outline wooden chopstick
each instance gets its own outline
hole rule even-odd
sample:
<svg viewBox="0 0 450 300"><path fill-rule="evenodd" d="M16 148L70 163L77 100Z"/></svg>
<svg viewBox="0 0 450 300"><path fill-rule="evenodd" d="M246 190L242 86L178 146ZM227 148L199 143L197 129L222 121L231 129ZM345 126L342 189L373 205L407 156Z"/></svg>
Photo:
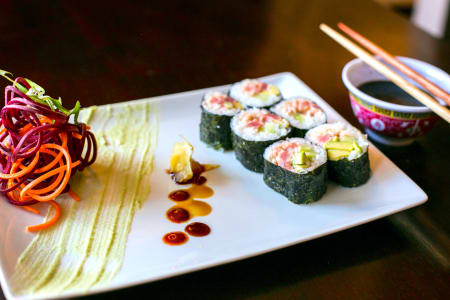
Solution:
<svg viewBox="0 0 450 300"><path fill-rule="evenodd" d="M341 22L339 22L338 27L363 46L368 49L375 54L378 55L388 63L392 65L407 76L412 79L426 89L432 94L438 98L442 99L447 105L450 105L450 94L445 91L435 84L428 80L400 61L392 55L380 47L349 27Z"/></svg>
<svg viewBox="0 0 450 300"><path fill-rule="evenodd" d="M375 58L370 54L342 35L325 24L320 24L320 29L349 51L373 68L388 78L403 90L428 107L437 114L450 123L450 110L436 102L433 98L407 81L384 64Z"/></svg>

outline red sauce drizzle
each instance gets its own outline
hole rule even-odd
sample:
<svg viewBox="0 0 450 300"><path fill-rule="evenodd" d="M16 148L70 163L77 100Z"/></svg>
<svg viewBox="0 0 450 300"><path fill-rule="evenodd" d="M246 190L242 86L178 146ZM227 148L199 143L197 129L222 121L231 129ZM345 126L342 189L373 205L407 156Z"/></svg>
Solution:
<svg viewBox="0 0 450 300"><path fill-rule="evenodd" d="M189 238L188 235L183 232L177 231L179 232L171 232L164 235L162 239L164 243L165 243L172 246L181 245L187 242Z"/></svg>
<svg viewBox="0 0 450 300"><path fill-rule="evenodd" d="M178 184L193 184L200 185L206 182L206 177L200 175L207 170L208 165L203 165L195 161L191 161L191 165L193 174L192 178L186 181L182 182L177 181L176 178L175 174L171 172L168 170L166 170L166 173L170 174L171 177L173 181L174 181Z"/></svg>
<svg viewBox="0 0 450 300"><path fill-rule="evenodd" d="M187 191L183 190L174 190L176 191L172 191L169 195L169 197L171 200L178 201L184 201L188 199L189 199L190 195Z"/></svg>
<svg viewBox="0 0 450 300"><path fill-rule="evenodd" d="M207 181L207 179L199 174L194 174L192 178L186 181L182 182L177 182L174 174L172 173L170 173L172 180L178 184L183 185L192 184L201 185Z"/></svg>
<svg viewBox="0 0 450 300"><path fill-rule="evenodd" d="M177 184L193 184L194 186L188 189L171 191L168 196L171 200L179 202L188 200L192 197L208 198L212 196L213 192L209 187L203 186L207 180L204 176L200 175L207 170L208 165L203 165L193 160L192 164L193 178L185 182L177 182L175 174L166 169L166 171ZM191 216L188 210L181 207L171 207L166 213L166 217L171 221L175 223L182 223L188 221L191 217ZM192 236L200 237L208 235L211 231L210 227L206 224L199 222L193 222L185 227L185 231ZM175 246L177 245L181 245L187 242L189 238L186 233L177 231L179 232L171 232L164 235L162 241L167 244ZM197 204L201 201L192 200L192 205ZM199 188L194 188L196 186Z"/></svg>
<svg viewBox="0 0 450 300"><path fill-rule="evenodd" d="M201 185L205 183L206 183L207 180L206 177L202 176L197 176L192 178L192 183L196 185Z"/></svg>
<svg viewBox="0 0 450 300"><path fill-rule="evenodd" d="M199 222L195 222L190 224L185 227L185 230L189 235L199 237L208 235L211 231L210 227L206 224Z"/></svg>
<svg viewBox="0 0 450 300"><path fill-rule="evenodd" d="M186 209L179 207L175 207L177 208L172 208L167 211L166 215L169 220L175 223L180 223L185 222L190 219L190 215L188 211Z"/></svg>

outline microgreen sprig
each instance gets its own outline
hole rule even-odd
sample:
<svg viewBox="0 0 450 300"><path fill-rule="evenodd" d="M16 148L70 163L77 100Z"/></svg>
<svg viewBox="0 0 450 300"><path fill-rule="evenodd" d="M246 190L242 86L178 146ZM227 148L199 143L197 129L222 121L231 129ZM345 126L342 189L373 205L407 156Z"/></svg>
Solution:
<svg viewBox="0 0 450 300"><path fill-rule="evenodd" d="M64 107L63 108L61 96L57 99L53 98L45 94L45 90L41 86L34 82L26 78L23 79L29 84L30 88L28 88L21 84L13 80L13 74L7 71L0 70L0 75L8 80L21 92L28 96L29 98L38 103L49 106L52 111L58 110L62 112L68 116L74 115L74 121L77 125L78 121L78 117L81 107L80 103L81 102L77 101L74 107L70 111Z"/></svg>

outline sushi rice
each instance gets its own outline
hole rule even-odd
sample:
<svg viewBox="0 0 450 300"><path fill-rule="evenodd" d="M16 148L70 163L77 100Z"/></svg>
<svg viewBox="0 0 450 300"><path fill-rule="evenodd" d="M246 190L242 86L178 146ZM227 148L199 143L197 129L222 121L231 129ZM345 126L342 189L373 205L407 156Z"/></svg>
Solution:
<svg viewBox="0 0 450 300"><path fill-rule="evenodd" d="M284 100L277 104L273 106L270 110L280 116L288 120L292 127L299 129L300 137L303 137L307 130L322 124L326 123L326 115L322 109L314 102L308 99L303 98L299 97L294 97Z"/></svg>
<svg viewBox="0 0 450 300"><path fill-rule="evenodd" d="M267 108L280 101L282 97L280 91L276 86L269 84L263 82L258 80L252 79L246 79L242 81L233 84L230 90L230 96L236 99L240 102L247 107L263 108Z"/></svg>
<svg viewBox="0 0 450 300"><path fill-rule="evenodd" d="M214 114L232 116L240 112L243 107L239 102L226 94L222 92L217 91L213 91L206 94L205 95L202 102L202 107L207 111Z"/></svg>
<svg viewBox="0 0 450 300"><path fill-rule="evenodd" d="M258 109L254 108L252 109L248 109L241 112L234 117L231 122L231 127L234 133L247 140L258 141L266 141L275 139L288 134L290 130L289 123L287 120L271 113L265 109Z"/></svg>

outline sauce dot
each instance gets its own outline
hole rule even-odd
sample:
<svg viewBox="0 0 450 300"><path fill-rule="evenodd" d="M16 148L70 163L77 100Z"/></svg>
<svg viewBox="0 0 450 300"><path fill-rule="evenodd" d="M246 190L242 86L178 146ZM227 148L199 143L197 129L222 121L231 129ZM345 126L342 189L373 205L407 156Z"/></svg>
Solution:
<svg viewBox="0 0 450 300"><path fill-rule="evenodd" d="M192 178L192 183L196 185L200 185L204 184L207 180L206 177L202 176L196 176Z"/></svg>
<svg viewBox="0 0 450 300"><path fill-rule="evenodd" d="M175 190L169 194L169 198L172 200L177 201L184 201L188 199L189 199L190 195L187 191L183 190Z"/></svg>
<svg viewBox="0 0 450 300"><path fill-rule="evenodd" d="M180 207L174 207L176 208L172 208L167 211L166 215L169 220L176 223L181 223L186 221L189 220L190 216L189 212L185 209Z"/></svg>
<svg viewBox="0 0 450 300"><path fill-rule="evenodd" d="M162 239L164 243L174 246L179 245L181 245L188 241L189 237L183 232L172 232L165 234Z"/></svg>
<svg viewBox="0 0 450 300"><path fill-rule="evenodd" d="M190 235L199 237L208 235L209 234L211 230L209 226L206 224L199 222L195 222L190 224L185 227L185 231Z"/></svg>

